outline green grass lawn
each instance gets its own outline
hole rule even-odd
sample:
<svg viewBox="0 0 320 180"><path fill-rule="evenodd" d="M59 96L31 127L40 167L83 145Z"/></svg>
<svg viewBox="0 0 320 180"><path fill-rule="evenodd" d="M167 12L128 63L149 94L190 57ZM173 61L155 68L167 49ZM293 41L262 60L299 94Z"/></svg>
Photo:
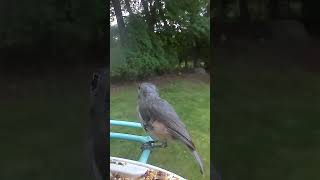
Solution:
<svg viewBox="0 0 320 180"><path fill-rule="evenodd" d="M320 113L319 109L320 105L320 74L315 72L310 72L302 67L291 65L280 66L276 65L264 65L245 61L241 64L217 65L215 75L215 84L214 84L216 111L215 118L215 155L214 153L216 168L221 174L223 180L281 180L288 179L292 180L309 179L319 179L320 157Z"/></svg>
<svg viewBox="0 0 320 180"><path fill-rule="evenodd" d="M155 149L152 153L148 162L148 163L171 171L186 178L198 180L201 179L209 179L210 171L209 172L210 152L210 87L209 83L199 81L183 79L173 81L170 83L160 83L162 84L159 88L161 97L165 99L174 106L176 111L186 125L201 156L204 162L205 168L205 176L201 176L198 166L193 157L186 147L180 143L169 143L167 149ZM134 121L138 121L136 109L137 105L137 91L135 85L128 86L130 87L120 89L116 92L111 93L111 100L110 104L111 114L111 118L114 119ZM130 142L122 140L113 139L110 144L111 148L111 156L113 156L137 160L141 153L140 144L135 142ZM110 129L114 132L132 133L141 135L145 132L141 129L141 130L119 127L113 127Z"/></svg>

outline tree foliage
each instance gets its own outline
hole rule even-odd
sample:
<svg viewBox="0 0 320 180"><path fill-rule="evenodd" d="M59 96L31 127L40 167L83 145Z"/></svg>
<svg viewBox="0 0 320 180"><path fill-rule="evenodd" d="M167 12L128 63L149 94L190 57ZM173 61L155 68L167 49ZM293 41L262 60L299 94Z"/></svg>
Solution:
<svg viewBox="0 0 320 180"><path fill-rule="evenodd" d="M113 76L119 76L127 78L141 78L170 71L180 67L180 63L192 59L196 65L201 61L208 60L209 36L209 31L208 0L187 0L183 1L175 0L128 0L124 1L116 0L112 1L118 1L121 5L122 16L119 16L120 12L116 12L115 8L111 7L112 11L110 15L119 14L115 17L118 19L123 19L125 23L125 37L120 33L121 27L115 26L111 27L111 41L110 43L114 45L111 50L111 64L119 64L111 67ZM126 40L122 45L120 42L121 38ZM118 31L114 30L117 27Z"/></svg>

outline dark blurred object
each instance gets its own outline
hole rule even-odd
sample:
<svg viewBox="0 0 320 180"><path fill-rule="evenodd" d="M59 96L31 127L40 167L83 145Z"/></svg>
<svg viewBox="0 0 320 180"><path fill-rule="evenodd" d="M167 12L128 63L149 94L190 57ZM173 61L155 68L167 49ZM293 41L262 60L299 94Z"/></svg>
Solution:
<svg viewBox="0 0 320 180"><path fill-rule="evenodd" d="M105 2L100 0L96 1L81 0L77 1L59 1L55 0L51 1L30 1L26 2L18 1L5 0L0 2L0 66L11 67L37 66L40 70L43 66L60 65L70 64L72 66L82 64L95 64L102 60L106 61L107 55L105 52L108 46L108 39L109 35L106 31L105 22L106 17L105 12Z"/></svg>
<svg viewBox="0 0 320 180"><path fill-rule="evenodd" d="M216 170L214 167L213 163L211 161L211 170L210 168L211 175L211 180L221 180L221 176L220 175Z"/></svg>
<svg viewBox="0 0 320 180"><path fill-rule="evenodd" d="M279 43L285 43L285 45L289 45L291 44L303 46L307 46L309 45L311 41L311 37L310 37L308 32L303 23L300 22L296 20L276 20L278 21L273 21L269 24L272 33L273 39L277 41Z"/></svg>
<svg viewBox="0 0 320 180"><path fill-rule="evenodd" d="M92 126L91 129L92 141L92 145L93 171L94 175L97 180L107 179L107 170L108 164L107 166L108 152L107 140L108 134L107 123L106 123L108 116L109 89L108 86L109 85L108 78L109 74L107 68L104 68L93 74L93 78L91 84L90 93L91 99L90 114Z"/></svg>

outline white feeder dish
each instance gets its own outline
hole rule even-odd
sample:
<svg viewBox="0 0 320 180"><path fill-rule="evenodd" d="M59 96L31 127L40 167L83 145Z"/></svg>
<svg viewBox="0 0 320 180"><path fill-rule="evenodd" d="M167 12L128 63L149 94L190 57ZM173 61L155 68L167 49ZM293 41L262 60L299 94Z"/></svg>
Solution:
<svg viewBox="0 0 320 180"><path fill-rule="evenodd" d="M118 176L123 177L123 179L137 180L141 179L142 180L146 178L146 176L145 176L148 172L152 172L161 176L160 180L186 180L186 179L171 172L155 166L136 161L121 158L115 157L110 157L110 178L111 180L111 176Z"/></svg>

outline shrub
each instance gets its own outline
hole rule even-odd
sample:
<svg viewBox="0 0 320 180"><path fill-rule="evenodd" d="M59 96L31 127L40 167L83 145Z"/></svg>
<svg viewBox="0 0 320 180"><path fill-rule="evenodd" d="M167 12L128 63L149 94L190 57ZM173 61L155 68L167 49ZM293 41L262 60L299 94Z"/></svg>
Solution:
<svg viewBox="0 0 320 180"><path fill-rule="evenodd" d="M141 18L137 17L130 17L130 24L127 25L127 30L128 36L126 41L126 45L121 51L125 54L123 58L126 59L119 66L115 67L115 71L112 71L112 75L127 79L139 79L170 71L174 68L177 63L177 55L172 51L164 49L164 44L160 38L154 33L150 33L146 24Z"/></svg>

